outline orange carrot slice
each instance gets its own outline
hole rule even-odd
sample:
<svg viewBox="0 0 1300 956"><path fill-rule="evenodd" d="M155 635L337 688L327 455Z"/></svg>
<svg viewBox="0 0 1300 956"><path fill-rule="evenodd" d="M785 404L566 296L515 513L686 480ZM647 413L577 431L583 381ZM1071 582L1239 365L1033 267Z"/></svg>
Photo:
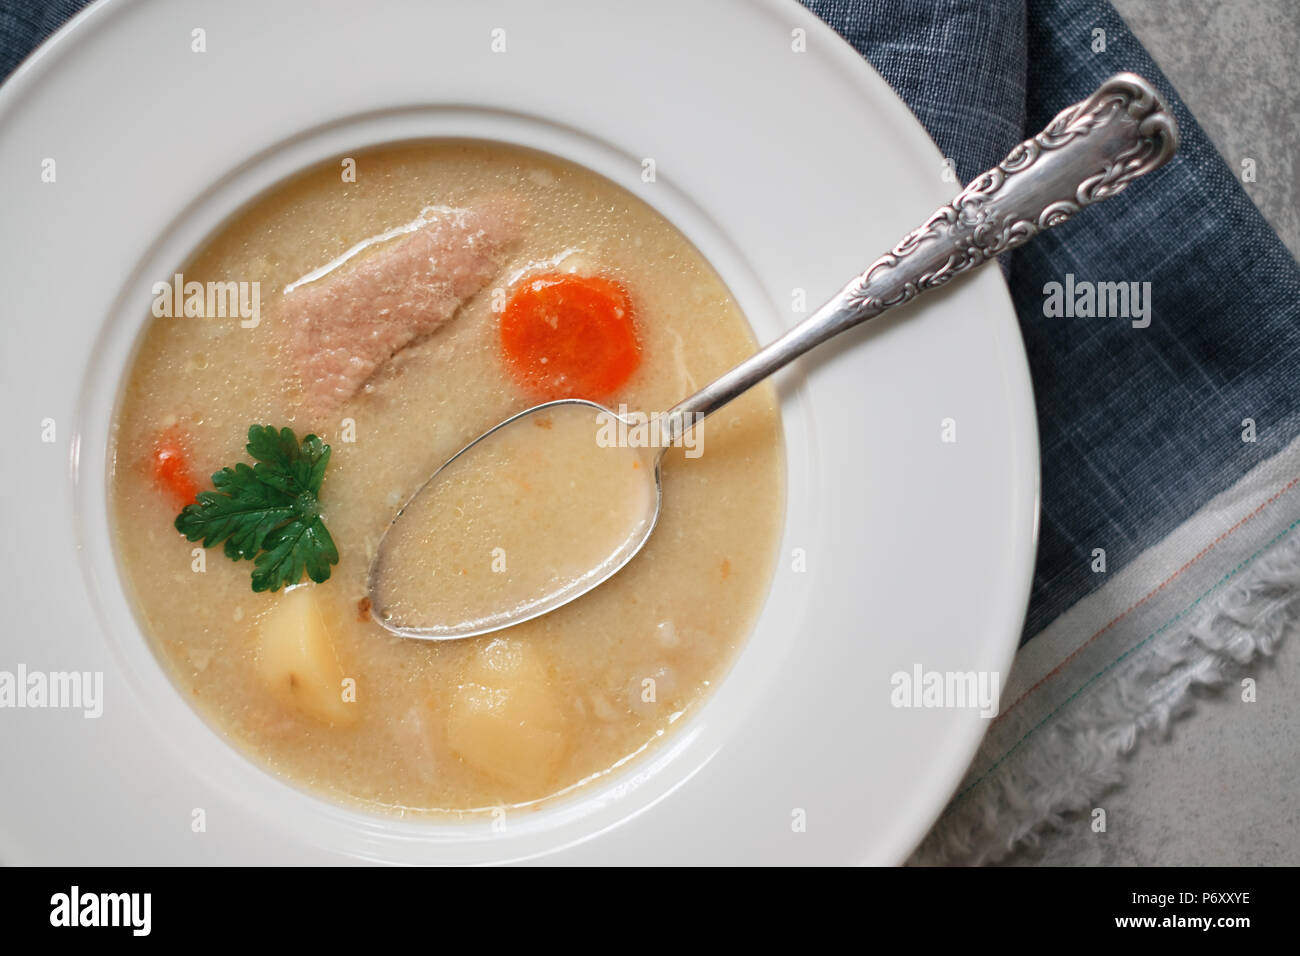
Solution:
<svg viewBox="0 0 1300 956"><path fill-rule="evenodd" d="M568 274L547 274L527 277L506 303L499 327L505 361L519 384L541 401L565 398L604 399L624 385L639 366L641 357L630 296L621 284L609 278Z"/></svg>
<svg viewBox="0 0 1300 956"><path fill-rule="evenodd" d="M177 428L169 428L157 437L152 454L152 462L154 477L159 486L173 497L179 509L194 502L200 489L192 474L180 432Z"/></svg>

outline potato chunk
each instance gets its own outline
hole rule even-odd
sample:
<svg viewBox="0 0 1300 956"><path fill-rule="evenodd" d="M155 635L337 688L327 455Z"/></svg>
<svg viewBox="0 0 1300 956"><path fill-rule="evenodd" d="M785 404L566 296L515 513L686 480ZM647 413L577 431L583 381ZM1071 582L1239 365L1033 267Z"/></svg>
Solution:
<svg viewBox="0 0 1300 956"><path fill-rule="evenodd" d="M543 662L536 651L523 642L499 639L491 641L471 660L449 708L446 730L448 744L467 764L514 789L536 791L554 779L567 749L566 720L549 682Z"/></svg>
<svg viewBox="0 0 1300 956"><path fill-rule="evenodd" d="M261 623L258 672L269 690L283 703L320 722L333 725L348 725L356 720L355 704L343 700L343 682L345 676L338 660L316 589L309 586L301 586L288 591L276 599L277 604Z"/></svg>

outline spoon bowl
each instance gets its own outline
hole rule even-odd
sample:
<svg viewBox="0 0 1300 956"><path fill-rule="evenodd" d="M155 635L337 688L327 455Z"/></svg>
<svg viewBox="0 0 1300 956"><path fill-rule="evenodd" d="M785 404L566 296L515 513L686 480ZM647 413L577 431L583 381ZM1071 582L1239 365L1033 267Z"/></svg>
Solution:
<svg viewBox="0 0 1300 956"><path fill-rule="evenodd" d="M590 413L592 444L599 444L604 430L624 435L637 424L596 403L581 399L563 399L533 406L508 418L469 443L435 471L398 512L380 540L369 573L368 588L373 618L389 631L402 636L431 640L455 640L481 635L539 617L582 596L622 569L641 549L657 524L662 500L661 467L662 449L610 449L607 453L640 464L632 481L641 485L641 491L623 486L633 501L644 500L644 513L626 512L625 534L614 534L588 548L579 573L557 569L549 577L556 585L504 602L501 612L467 615L458 620L440 621L417 615L393 600L401 559L394 560L406 522L412 521L427 499L442 492L450 477L476 456L490 455L495 448L523 445L541 435L544 442L554 427L556 417L572 410ZM571 492L577 499L598 496L601 489L576 487ZM502 577L509 568L510 554L500 555ZM479 559L492 560L491 548L483 547ZM585 422L588 415L573 416Z"/></svg>

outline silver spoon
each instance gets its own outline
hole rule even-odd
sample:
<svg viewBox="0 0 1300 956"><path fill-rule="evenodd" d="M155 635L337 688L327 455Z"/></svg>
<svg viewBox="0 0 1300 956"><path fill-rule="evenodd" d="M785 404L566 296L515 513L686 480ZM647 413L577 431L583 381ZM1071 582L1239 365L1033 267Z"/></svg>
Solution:
<svg viewBox="0 0 1300 956"><path fill-rule="evenodd" d="M509 418L466 446L435 472L396 516L380 542L368 576L373 618L386 629L402 636L435 640L461 639L495 631L541 616L583 595L619 571L641 550L656 525L662 502L660 465L666 448L679 443L694 425L815 346L1034 238L1040 231L1061 224L1085 206L1117 194L1132 181L1166 163L1178 147L1177 123L1150 82L1132 73L1112 76L1091 96L1060 113L1041 133L1017 146L999 165L985 172L805 320L742 363L669 410L661 422L661 442L653 463L653 512L624 544L591 572L542 597L488 620L468 624L400 621L385 613L377 597L386 540L411 503L433 485L446 467L501 430L529 425L530 416L564 405L584 405L616 420L615 413L597 404L574 399L538 405Z"/></svg>

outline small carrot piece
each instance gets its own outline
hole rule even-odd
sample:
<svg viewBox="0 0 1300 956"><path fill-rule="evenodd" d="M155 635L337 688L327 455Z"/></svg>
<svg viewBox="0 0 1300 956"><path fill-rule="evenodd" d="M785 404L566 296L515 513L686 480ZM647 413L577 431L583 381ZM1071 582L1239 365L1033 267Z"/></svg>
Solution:
<svg viewBox="0 0 1300 956"><path fill-rule="evenodd" d="M518 383L542 401L566 398L604 399L619 389L639 367L641 356L630 295L620 283L605 277L568 274L545 274L528 277L507 301L500 323L501 344L507 364Z"/></svg>
<svg viewBox="0 0 1300 956"><path fill-rule="evenodd" d="M154 446L152 460L154 477L161 488L171 494L180 509L194 502L200 489L192 474L179 430L171 427L159 435Z"/></svg>

